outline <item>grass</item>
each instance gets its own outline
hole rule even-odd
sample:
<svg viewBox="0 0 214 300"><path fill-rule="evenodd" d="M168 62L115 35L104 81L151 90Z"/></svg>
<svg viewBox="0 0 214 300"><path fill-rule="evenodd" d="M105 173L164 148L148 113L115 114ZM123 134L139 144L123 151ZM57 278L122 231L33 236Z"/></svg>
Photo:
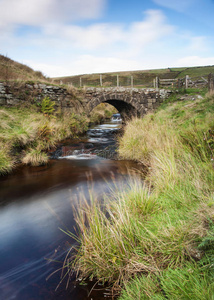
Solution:
<svg viewBox="0 0 214 300"><path fill-rule="evenodd" d="M41 149L35 149L31 148L27 151L26 151L25 155L22 160L23 163L26 164L34 166L44 165L47 164L48 160L48 155L40 150Z"/></svg>
<svg viewBox="0 0 214 300"><path fill-rule="evenodd" d="M13 158L9 155L8 151L3 144L0 144L0 171L2 175L9 173L13 168L14 167L14 163Z"/></svg>
<svg viewBox="0 0 214 300"><path fill-rule="evenodd" d="M59 113L55 115L45 115L38 111L38 109L32 106L31 108L23 107L2 108L0 111L0 174L3 175L11 171L16 164L21 162L27 164L35 166L48 163L48 158L47 151L51 148L55 147L59 141L68 137L76 138L80 134L87 130L89 120L85 117L74 114L65 114Z"/></svg>
<svg viewBox="0 0 214 300"><path fill-rule="evenodd" d="M122 158L140 161L147 171L144 185L138 181L134 181L118 190L109 196L105 196L102 202L92 197L90 203L85 202L76 212L79 246L75 258L67 263L68 271L76 270L82 279L92 278L102 282L108 282L115 290L123 288L120 299L213 299L214 292L213 279L213 270L214 250L213 246L214 222L214 170L213 165L214 143L214 95L209 95L202 99L181 101L173 99L159 108L157 112L146 116L142 119L132 119L126 126L124 135L119 139L119 153Z"/></svg>
<svg viewBox="0 0 214 300"><path fill-rule="evenodd" d="M178 77L181 78L185 76L185 75L189 75L191 77L199 77L199 78L203 76L204 77L206 78L211 72L212 74L214 70L214 66L207 66L205 67L194 67L186 68L183 70L181 70L181 72Z"/></svg>
<svg viewBox="0 0 214 300"><path fill-rule="evenodd" d="M103 87L117 86L117 75L119 75L120 86L131 86L131 75L134 79L134 85L140 87L144 86L148 86L153 87L153 79L157 76L163 79L169 79L184 78L186 74L193 78L197 78L204 77L207 79L208 74L214 72L214 66L205 66L201 67L177 68L158 69L148 70L131 71L108 73L102 73L102 79ZM75 86L80 87L80 77L82 86L100 86L100 74L85 74L83 75L69 76L65 77L53 78L52 80L58 83L62 80L64 84L71 84L71 83Z"/></svg>
<svg viewBox="0 0 214 300"><path fill-rule="evenodd" d="M125 285L125 289L122 293L120 299L123 300L137 299L141 300L145 299L151 299L162 300L166 299L193 300L214 300L214 284L211 280L211 278L214 279L207 268L199 266L196 262L187 262L183 268L179 269L171 269L165 270L158 275L154 275L137 277L132 281Z"/></svg>

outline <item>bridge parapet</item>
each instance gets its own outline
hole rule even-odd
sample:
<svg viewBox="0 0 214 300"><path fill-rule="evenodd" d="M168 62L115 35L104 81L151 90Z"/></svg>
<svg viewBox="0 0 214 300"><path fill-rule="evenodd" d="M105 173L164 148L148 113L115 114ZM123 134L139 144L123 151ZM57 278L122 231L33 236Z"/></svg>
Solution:
<svg viewBox="0 0 214 300"><path fill-rule="evenodd" d="M101 87L97 88L93 87L89 88L85 88L78 91L76 97L66 89L59 87L42 84L34 84L24 83L21 85L17 83L0 83L0 105L11 106L19 105L24 102L33 103L41 103L42 99L47 96L55 101L56 107L60 107L64 111L81 113L83 112L90 113L92 109L101 103L105 102L114 106L122 114L136 114L141 116L150 111L158 107L163 100L168 97L171 91L163 89L154 89L150 88L144 89L117 87Z"/></svg>

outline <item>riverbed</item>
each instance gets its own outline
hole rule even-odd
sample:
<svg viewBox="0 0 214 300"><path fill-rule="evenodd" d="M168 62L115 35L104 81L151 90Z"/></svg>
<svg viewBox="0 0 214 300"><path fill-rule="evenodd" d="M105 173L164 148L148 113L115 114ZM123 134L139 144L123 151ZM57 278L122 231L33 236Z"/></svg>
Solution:
<svg viewBox="0 0 214 300"><path fill-rule="evenodd" d="M68 230L75 234L75 221L73 215L73 207L81 204L83 195L88 199L90 190L101 200L104 193L112 193L115 186L125 186L130 176L130 169L138 170L138 165L130 161L115 160L115 135L122 125L117 122L109 122L90 129L87 135L80 140L72 141L68 140L63 142L51 155L49 165L38 167L20 166L11 174L0 179L0 299L9 300L48 300L62 299L66 300L107 299L109 291L100 285L92 289L94 282L85 284L78 282L73 277L66 290L66 279L56 288L60 281L61 271L55 272L62 267L63 261L67 252L75 242L62 231Z"/></svg>

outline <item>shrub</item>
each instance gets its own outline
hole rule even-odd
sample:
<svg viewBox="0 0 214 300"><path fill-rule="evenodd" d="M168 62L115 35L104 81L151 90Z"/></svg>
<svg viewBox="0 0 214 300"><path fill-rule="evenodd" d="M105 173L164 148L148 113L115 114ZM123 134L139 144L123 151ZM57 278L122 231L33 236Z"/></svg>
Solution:
<svg viewBox="0 0 214 300"><path fill-rule="evenodd" d="M43 98L41 105L41 112L46 115L49 116L51 116L53 113L55 109L54 106L55 106L55 102L50 99L49 97L44 97L46 98Z"/></svg>

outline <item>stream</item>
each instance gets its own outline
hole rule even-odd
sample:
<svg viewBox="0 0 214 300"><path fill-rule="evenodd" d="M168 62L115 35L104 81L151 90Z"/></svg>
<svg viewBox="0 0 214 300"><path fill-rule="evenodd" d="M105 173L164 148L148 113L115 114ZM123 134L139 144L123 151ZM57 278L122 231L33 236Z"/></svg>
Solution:
<svg viewBox="0 0 214 300"><path fill-rule="evenodd" d="M138 169L137 163L129 161L115 160L115 136L122 124L118 122L109 122L91 128L81 140L67 140L62 143L51 154L49 165L40 167L20 166L11 174L0 178L0 300L50 300L60 299L67 300L104 299L108 298L108 290L101 286L94 286L93 282L85 285L72 278L66 290L66 279L56 288L60 280L60 271L54 272L61 268L67 252L75 241L64 233L68 229L75 234L75 223L73 215L73 206L78 205L83 194L88 198L88 190L93 190L98 199L102 199L103 193L108 193L114 189L114 185L121 186L127 183L130 175L128 169Z"/></svg>

